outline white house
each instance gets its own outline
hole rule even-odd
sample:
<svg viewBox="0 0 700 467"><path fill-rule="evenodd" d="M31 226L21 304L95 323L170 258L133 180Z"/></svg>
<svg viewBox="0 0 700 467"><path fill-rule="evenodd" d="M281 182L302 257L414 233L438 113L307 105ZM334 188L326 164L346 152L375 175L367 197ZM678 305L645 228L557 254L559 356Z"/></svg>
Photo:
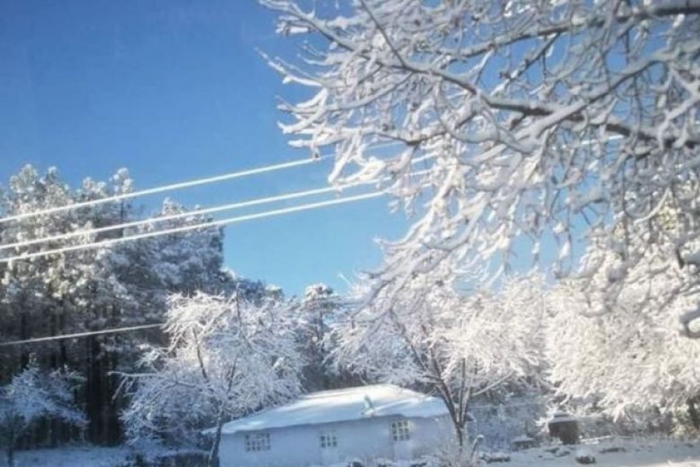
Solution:
<svg viewBox="0 0 700 467"><path fill-rule="evenodd" d="M220 467L294 467L328 465L352 459L412 459L431 452L454 437L447 409L441 400L392 385L374 385L307 394L290 403L230 422L223 426L220 448Z"/></svg>

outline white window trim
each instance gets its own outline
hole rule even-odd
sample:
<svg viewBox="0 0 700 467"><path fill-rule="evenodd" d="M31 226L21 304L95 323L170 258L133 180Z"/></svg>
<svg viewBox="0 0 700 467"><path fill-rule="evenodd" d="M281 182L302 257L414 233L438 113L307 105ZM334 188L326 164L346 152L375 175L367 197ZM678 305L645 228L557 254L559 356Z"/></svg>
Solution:
<svg viewBox="0 0 700 467"><path fill-rule="evenodd" d="M391 432L392 440L395 442L409 441L411 439L412 429L410 420L406 419L399 419L391 422Z"/></svg>
<svg viewBox="0 0 700 467"><path fill-rule="evenodd" d="M265 431L259 432L250 432L245 434L244 441L244 447L246 453L255 453L267 451L271 450L271 437L269 432Z"/></svg>
<svg viewBox="0 0 700 467"><path fill-rule="evenodd" d="M319 434L319 441L321 449L333 449L338 447L338 441L336 432L331 430L332 431L321 431Z"/></svg>

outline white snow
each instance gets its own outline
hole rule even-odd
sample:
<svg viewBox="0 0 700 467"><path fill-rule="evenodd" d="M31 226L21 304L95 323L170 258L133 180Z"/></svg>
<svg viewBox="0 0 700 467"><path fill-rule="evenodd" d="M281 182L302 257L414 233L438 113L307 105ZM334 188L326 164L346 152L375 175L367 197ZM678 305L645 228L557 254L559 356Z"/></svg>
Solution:
<svg viewBox="0 0 700 467"><path fill-rule="evenodd" d="M113 448L89 446L84 447L73 447L58 449L45 449L25 451L17 451L15 462L16 467L42 466L61 467L117 467L124 464L127 460L129 452L127 449L117 447Z"/></svg>
<svg viewBox="0 0 700 467"><path fill-rule="evenodd" d="M700 443L683 441L640 439L636 440L626 439L605 440L598 444L588 444L583 447L596 456L596 467L665 467L669 466L682 467L700 467ZM55 449L47 449L16 452L16 467L50 466L55 467L119 467L125 464L131 451L122 447L109 448L84 446ZM504 464L492 464L507 467L530 467L534 466L557 467L577 467L574 456L581 446L575 447L559 446L555 453L550 446L509 453L511 461ZM398 462L390 465L397 467L410 466L408 462ZM604 452L611 447L620 448L615 452ZM347 467L346 464L338 464L338 467ZM562 451L569 454L561 455Z"/></svg>
<svg viewBox="0 0 700 467"><path fill-rule="evenodd" d="M250 431L299 425L320 424L383 416L426 417L442 416L448 413L445 405L442 400L393 385L384 384L364 386L346 389L317 392L303 396L293 402L240 419L228 423L223 426L222 433L229 434L244 431Z"/></svg>
<svg viewBox="0 0 700 467"><path fill-rule="evenodd" d="M636 440L613 440L594 445L574 446L570 447L560 446L557 451L553 453L543 448L533 449L511 453L511 462L503 465L510 467L543 466L552 467L578 466L574 458L577 452L583 450L594 455L596 459L595 467L658 467L672 465L678 467L700 467L700 444L680 441ZM604 452L606 448L610 448L612 446L623 448L617 452ZM566 455L560 454L568 450Z"/></svg>
<svg viewBox="0 0 700 467"><path fill-rule="evenodd" d="M605 452L605 448L613 446L607 442L595 445L573 446L560 446L553 452L554 446L544 447L505 454L500 452L484 453L481 458L504 459L493 463L487 463L482 465L509 467L577 467L581 466L575 460L575 456L578 451L584 450L595 456L596 460L595 467L700 467L700 445L681 441L639 440L616 440L613 445L624 449L618 452ZM415 461L398 461L386 464L378 462L366 464L370 467L375 467L379 465L388 465L392 467L409 467L415 465ZM443 465L438 460L426 458L428 467ZM347 467L347 463L330 465L324 467ZM505 458L511 459L506 462Z"/></svg>

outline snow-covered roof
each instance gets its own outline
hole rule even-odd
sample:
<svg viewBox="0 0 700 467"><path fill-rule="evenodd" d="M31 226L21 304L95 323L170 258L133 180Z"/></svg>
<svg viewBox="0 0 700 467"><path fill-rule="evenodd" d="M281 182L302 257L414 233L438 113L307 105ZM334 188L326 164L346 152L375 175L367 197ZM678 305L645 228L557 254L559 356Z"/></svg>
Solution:
<svg viewBox="0 0 700 467"><path fill-rule="evenodd" d="M433 417L448 414L448 410L440 399L392 385L384 384L357 387L345 389L325 391L307 394L287 404L257 413L225 424L222 428L222 433L226 434L302 425L322 424L363 419L373 417L398 416L409 417Z"/></svg>

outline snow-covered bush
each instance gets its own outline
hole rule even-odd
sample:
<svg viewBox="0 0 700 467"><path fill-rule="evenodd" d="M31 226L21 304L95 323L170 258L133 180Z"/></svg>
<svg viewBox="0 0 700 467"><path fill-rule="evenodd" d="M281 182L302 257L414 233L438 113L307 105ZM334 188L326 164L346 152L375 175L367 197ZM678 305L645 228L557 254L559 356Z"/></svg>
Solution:
<svg viewBox="0 0 700 467"><path fill-rule="evenodd" d="M579 448L574 455L575 461L579 464L587 465L596 463L596 459L594 454L592 450L584 448Z"/></svg>
<svg viewBox="0 0 700 467"><path fill-rule="evenodd" d="M546 399L540 395L529 393L527 397L521 397L505 400L501 403L478 400L474 401L471 411L475 420L475 430L484 437L484 446L490 449L507 450L513 448L513 441L519 438L532 439L533 443L539 438L542 429L538 422L544 415L546 407Z"/></svg>
<svg viewBox="0 0 700 467"><path fill-rule="evenodd" d="M87 421L83 413L73 403L75 386L82 381L76 374L65 370L56 370L47 373L43 371L33 362L28 367L20 373L14 376L9 384L0 387L0 441L6 450L9 465L13 465L13 457L17 441L24 433L40 420L59 420L67 424L79 427L83 427Z"/></svg>
<svg viewBox="0 0 700 467"><path fill-rule="evenodd" d="M438 447L434 453L424 456L418 460L417 465L422 465L426 467L475 467L481 465L481 450L484 439L482 436L476 436L469 445L463 446L452 440L446 440L443 444Z"/></svg>

